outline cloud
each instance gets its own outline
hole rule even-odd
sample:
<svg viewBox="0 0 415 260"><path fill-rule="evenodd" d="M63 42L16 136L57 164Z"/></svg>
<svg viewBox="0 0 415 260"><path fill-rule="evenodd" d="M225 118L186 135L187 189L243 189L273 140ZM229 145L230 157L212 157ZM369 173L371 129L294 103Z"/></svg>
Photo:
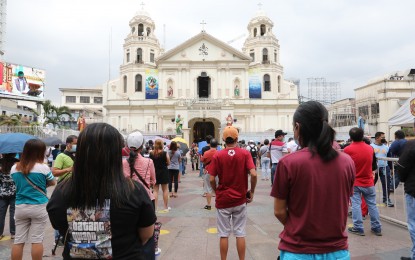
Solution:
<svg viewBox="0 0 415 260"><path fill-rule="evenodd" d="M285 78L301 78L303 94L306 94L308 77L325 77L327 81L339 82L342 88L342 97L354 97L353 89L363 85L371 79L395 71L415 67L415 59L413 53L415 45L415 37L410 21L415 9L415 1L403 0L396 2L384 0L374 1L340 0L302 0L280 1L264 0L262 8L274 23L274 32L279 40L281 61L285 71ZM57 1L50 0L34 1L14 0L8 2L7 8L6 61L45 69L47 74L46 97L56 102L60 101L59 87L89 87L103 84L109 78L108 69L110 66L112 79L118 75L123 53L122 46L129 31L129 21L140 8L139 2L135 0L109 1L87 0ZM164 43L164 24L166 28L166 50L173 48L200 32L201 28L200 21L205 20L207 24L205 28L208 33L226 42L244 33L248 35L247 26L258 8L256 1L216 0L206 1L177 0L173 1L153 0L147 1L145 7L156 24L156 34L161 44ZM231 44L235 47L242 48L243 39Z"/></svg>

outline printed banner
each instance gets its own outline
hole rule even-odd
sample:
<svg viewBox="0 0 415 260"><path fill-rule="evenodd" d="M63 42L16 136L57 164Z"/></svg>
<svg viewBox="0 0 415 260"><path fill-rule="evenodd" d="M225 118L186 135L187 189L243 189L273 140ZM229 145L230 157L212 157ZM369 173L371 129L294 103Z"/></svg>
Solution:
<svg viewBox="0 0 415 260"><path fill-rule="evenodd" d="M158 70L152 69L146 69L145 74L145 79L146 79L145 83L145 87L146 99L158 99L158 91L159 87L158 78Z"/></svg>
<svg viewBox="0 0 415 260"><path fill-rule="evenodd" d="M259 99L262 97L261 94L262 85L261 82L260 73L259 69L249 69L248 73L249 81L249 98L255 99Z"/></svg>
<svg viewBox="0 0 415 260"><path fill-rule="evenodd" d="M45 71L43 70L33 68L4 62L5 63L0 63L0 94L5 94L13 96L25 97L44 99L45 75Z"/></svg>

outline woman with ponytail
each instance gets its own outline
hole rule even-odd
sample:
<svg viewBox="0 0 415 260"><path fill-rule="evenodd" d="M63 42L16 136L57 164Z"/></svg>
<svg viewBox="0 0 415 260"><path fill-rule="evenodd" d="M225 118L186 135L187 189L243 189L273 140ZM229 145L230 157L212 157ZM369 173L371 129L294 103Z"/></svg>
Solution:
<svg viewBox="0 0 415 260"><path fill-rule="evenodd" d="M125 176L141 183L145 187L148 194L153 204L153 207L155 207L155 198L151 190L156 182L155 175L155 170L153 162L150 158L145 158L140 154L143 149L144 139L143 135L139 132L134 132L127 136L126 140L127 146L130 150L130 154L128 159L123 161L123 170Z"/></svg>
<svg viewBox="0 0 415 260"><path fill-rule="evenodd" d="M349 255L346 228L349 198L352 193L355 174L355 167L353 161L348 155L336 151L332 146L336 133L328 123L328 113L325 107L318 102L310 101L301 104L296 111L293 118L293 129L295 142L303 149L284 157L279 161L271 194L274 198L274 215L285 226L280 235L281 240L279 246L281 259L300 259L305 255L314 254L316 258L333 259L350 259Z"/></svg>

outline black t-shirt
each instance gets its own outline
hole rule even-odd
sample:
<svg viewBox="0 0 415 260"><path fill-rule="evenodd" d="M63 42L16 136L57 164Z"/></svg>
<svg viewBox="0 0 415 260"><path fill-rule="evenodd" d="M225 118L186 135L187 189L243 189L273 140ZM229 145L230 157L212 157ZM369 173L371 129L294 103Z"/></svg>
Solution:
<svg viewBox="0 0 415 260"><path fill-rule="evenodd" d="M210 150L211 147L210 146L206 146L202 148L202 157L206 151Z"/></svg>
<svg viewBox="0 0 415 260"><path fill-rule="evenodd" d="M155 223L156 218L151 201L144 187L139 183L134 181L135 186L128 200L128 204L118 208L114 203L110 203L109 212L111 240L111 247L113 259L145 259L142 255L142 246L138 234L138 228L147 227ZM67 217L70 211L67 205L68 199L62 191L62 187L58 185L52 195L47 207L48 214L53 227L58 230L63 237L68 228L68 222ZM64 259L78 259L69 257L69 250L66 246L63 253ZM96 212L94 218L98 217ZM66 185L64 183L59 185Z"/></svg>

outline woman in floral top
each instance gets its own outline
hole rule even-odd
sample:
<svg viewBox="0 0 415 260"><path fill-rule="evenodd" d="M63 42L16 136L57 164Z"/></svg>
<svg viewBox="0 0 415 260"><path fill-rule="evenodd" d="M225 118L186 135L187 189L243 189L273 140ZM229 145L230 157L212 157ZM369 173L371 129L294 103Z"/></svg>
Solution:
<svg viewBox="0 0 415 260"><path fill-rule="evenodd" d="M16 187L14 182L10 175L10 170L14 164L19 160L15 159L16 154L3 154L3 156L0 160L1 167L0 172L0 240L2 240L4 236L3 231L4 233L5 219L8 207L10 207L9 212L10 216L9 217L9 228L12 240L14 238L15 232L15 223L14 219L15 205L15 201Z"/></svg>

